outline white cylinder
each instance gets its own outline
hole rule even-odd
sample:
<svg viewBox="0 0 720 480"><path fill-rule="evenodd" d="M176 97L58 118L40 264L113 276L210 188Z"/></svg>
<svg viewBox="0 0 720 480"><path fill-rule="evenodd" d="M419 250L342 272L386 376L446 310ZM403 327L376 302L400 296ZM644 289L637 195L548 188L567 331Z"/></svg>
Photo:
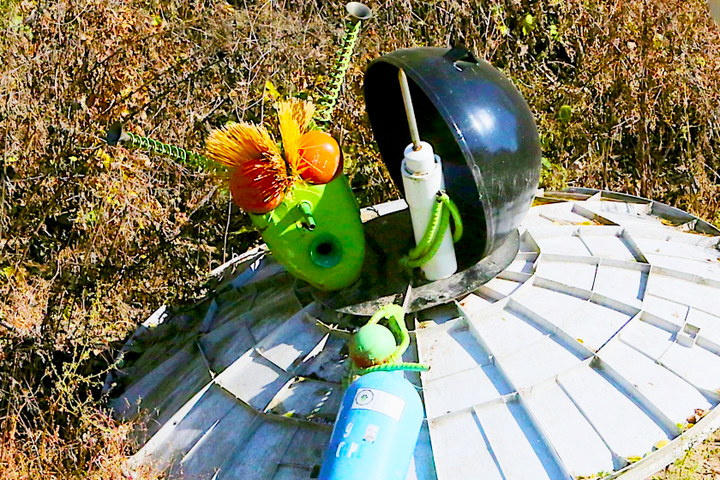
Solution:
<svg viewBox="0 0 720 480"><path fill-rule="evenodd" d="M401 169L406 200L409 206L416 245L420 242L430 221L433 208L436 201L436 193L445 188L440 158L435 156L431 145L425 142L420 142L421 150L414 151L412 143L405 150ZM421 267L427 279L432 281L448 277L457 271L457 263L450 228L448 227L445 232L439 232L438 235L444 234L443 240L436 254L431 260Z"/></svg>

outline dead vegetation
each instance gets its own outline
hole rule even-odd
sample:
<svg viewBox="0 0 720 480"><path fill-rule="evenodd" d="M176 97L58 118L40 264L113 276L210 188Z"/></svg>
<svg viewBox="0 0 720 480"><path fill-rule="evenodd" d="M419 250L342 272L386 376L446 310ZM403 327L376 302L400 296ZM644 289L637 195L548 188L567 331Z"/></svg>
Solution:
<svg viewBox="0 0 720 480"><path fill-rule="evenodd" d="M688 450L685 455L677 460L660 472L653 476L648 480L715 480L720 478L720 433L716 433L712 435L703 443L692 450Z"/></svg>
<svg viewBox="0 0 720 480"><path fill-rule="evenodd" d="M269 81L284 95L315 95L325 81L341 30L344 2L307 1L251 2L152 0L0 0L0 153L0 478L123 478L122 459L132 451L131 425L116 425L104 410L99 387L119 345L136 324L162 303L184 304L200 296L207 271L259 241L246 218L232 206L219 181L202 169L134 151L107 147L102 141L107 125L120 118L133 131L200 151L211 129L237 119L260 121L273 100L265 84ZM461 43L501 69L521 90L537 118L544 151L543 184L555 188L571 185L607 188L650 197L684 208L717 223L719 206L717 167L720 41L702 0L529 1L495 0L484 2L445 0L437 2L369 2L376 15L365 29L339 105L332 133L341 140L348 173L362 205L387 200L396 194L381 163L364 114L361 81L367 63L383 53L402 47Z"/></svg>

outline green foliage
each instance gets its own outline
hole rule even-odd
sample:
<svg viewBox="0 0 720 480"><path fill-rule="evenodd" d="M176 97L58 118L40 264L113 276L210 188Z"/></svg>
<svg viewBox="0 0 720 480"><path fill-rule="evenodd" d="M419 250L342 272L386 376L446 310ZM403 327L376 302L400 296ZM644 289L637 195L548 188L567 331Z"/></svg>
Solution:
<svg viewBox="0 0 720 480"><path fill-rule="evenodd" d="M524 35L529 35L535 28L537 24L536 20L534 16L528 13L524 17L522 21L522 31Z"/></svg>
<svg viewBox="0 0 720 480"><path fill-rule="evenodd" d="M561 122L566 124L570 122L572 115L572 107L571 107L567 105L563 105L560 109L558 113L558 118Z"/></svg>

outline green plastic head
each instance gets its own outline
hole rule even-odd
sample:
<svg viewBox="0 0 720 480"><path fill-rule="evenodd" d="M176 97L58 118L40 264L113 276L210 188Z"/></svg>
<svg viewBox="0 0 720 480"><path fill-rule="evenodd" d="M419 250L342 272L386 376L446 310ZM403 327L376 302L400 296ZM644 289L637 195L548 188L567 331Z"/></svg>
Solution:
<svg viewBox="0 0 720 480"><path fill-rule="evenodd" d="M365 254L364 233L356 200L345 176L341 175L327 184L313 185L299 183L278 207L264 215L249 215L276 259L285 266L289 273L306 281L317 288L329 291L345 288L357 280L361 272Z"/></svg>
<svg viewBox="0 0 720 480"><path fill-rule="evenodd" d="M388 328L378 324L368 324L359 329L350 342L349 349L350 356L355 364L359 367L364 368L382 363L388 359L395 351L397 347L394 336Z"/></svg>

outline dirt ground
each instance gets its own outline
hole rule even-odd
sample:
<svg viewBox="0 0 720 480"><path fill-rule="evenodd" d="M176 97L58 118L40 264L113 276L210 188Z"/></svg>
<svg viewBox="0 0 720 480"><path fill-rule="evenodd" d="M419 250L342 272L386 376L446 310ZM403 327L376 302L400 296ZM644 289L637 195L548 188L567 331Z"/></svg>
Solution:
<svg viewBox="0 0 720 480"><path fill-rule="evenodd" d="M648 478L648 480L720 480L720 432L714 432L704 443L692 450L687 452L685 456L679 459L665 469Z"/></svg>

